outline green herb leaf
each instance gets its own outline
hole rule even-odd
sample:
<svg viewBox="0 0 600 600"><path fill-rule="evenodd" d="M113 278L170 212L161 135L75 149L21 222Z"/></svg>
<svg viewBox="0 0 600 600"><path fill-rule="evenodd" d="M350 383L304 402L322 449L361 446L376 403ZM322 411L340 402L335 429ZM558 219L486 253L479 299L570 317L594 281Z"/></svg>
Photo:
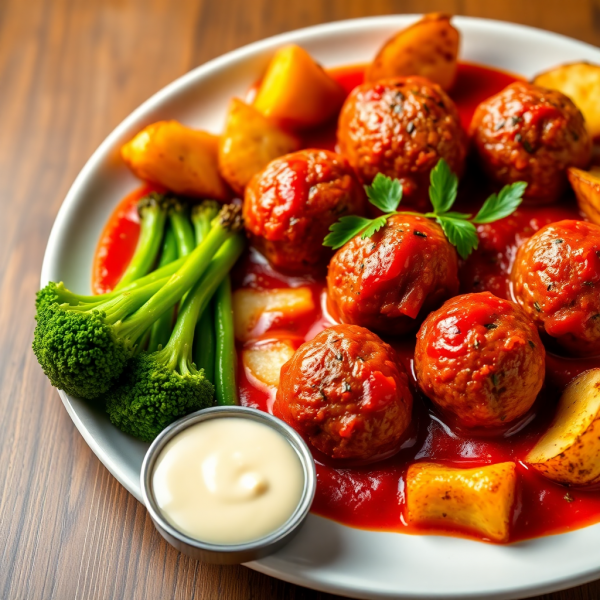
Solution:
<svg viewBox="0 0 600 600"><path fill-rule="evenodd" d="M445 213L450 209L456 200L458 183L458 177L451 171L447 162L442 157L438 162L430 174L430 182L429 195L435 213L438 215Z"/></svg>
<svg viewBox="0 0 600 600"><path fill-rule="evenodd" d="M521 203L523 195L527 186L526 182L516 182L502 188L498 194L492 194L485 202L473 220L473 222L481 224L494 222L512 214Z"/></svg>
<svg viewBox="0 0 600 600"><path fill-rule="evenodd" d="M366 237L370 237L380 229L384 226L387 220L393 213L391 213L376 218L372 220L368 226L361 235L362 239L365 239Z"/></svg>
<svg viewBox="0 0 600 600"><path fill-rule="evenodd" d="M340 218L337 222L332 224L329 229L330 233L325 238L323 244L334 249L338 249L357 235L368 226L372 224L372 220L358 216L353 215Z"/></svg>
<svg viewBox="0 0 600 600"><path fill-rule="evenodd" d="M381 173L378 173L370 186L365 186L365 190L371 204L375 206L385 213L390 213L395 211L398 207L402 198L402 187L399 179L393 179Z"/></svg>
<svg viewBox="0 0 600 600"><path fill-rule="evenodd" d="M476 229L472 222L466 220L449 217L443 215L437 217L437 221L440 225L451 244L455 246L460 256L465 260L473 250L477 248L478 244L478 238Z"/></svg>

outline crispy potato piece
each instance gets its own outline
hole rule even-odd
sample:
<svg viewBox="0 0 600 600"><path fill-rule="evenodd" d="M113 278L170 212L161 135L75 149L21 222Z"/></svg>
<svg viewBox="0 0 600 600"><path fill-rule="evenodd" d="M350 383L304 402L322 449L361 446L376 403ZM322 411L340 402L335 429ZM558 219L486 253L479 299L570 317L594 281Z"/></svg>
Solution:
<svg viewBox="0 0 600 600"><path fill-rule="evenodd" d="M222 176L238 194L242 194L246 185L253 175L262 170L269 162L278 157L295 151L300 148L300 142L298 138L286 132L273 123L255 108L246 104L235 97L230 104L224 132L220 139L219 148L219 170Z"/></svg>
<svg viewBox="0 0 600 600"><path fill-rule="evenodd" d="M600 65L596 65L585 62L579 62L559 66L538 75L533 80L534 84L544 87L557 90L569 96L584 115L588 131L593 139L600 136Z"/></svg>
<svg viewBox="0 0 600 600"><path fill-rule="evenodd" d="M315 309L311 289L307 287L300 287L291 289L281 289L259 290L244 288L236 290L233 295L234 326L236 338L241 341L246 341L261 335L268 329L275 319L292 319Z"/></svg>
<svg viewBox="0 0 600 600"><path fill-rule="evenodd" d="M203 131L193 130L173 120L156 122L145 128L121 148L121 156L133 172L143 180L159 184L176 193L202 198L227 199L230 193L219 173L217 163L218 137Z"/></svg>
<svg viewBox="0 0 600 600"><path fill-rule="evenodd" d="M582 486L600 483L600 369L596 368L582 373L567 386L560 400L554 421L548 430L526 457L526 462L546 477L559 483Z"/></svg>
<svg viewBox="0 0 600 600"><path fill-rule="evenodd" d="M276 388L279 383L281 367L293 356L295 349L289 340L270 340L265 342L260 342L244 349L242 355L243 364L255 379L269 387Z"/></svg>
<svg viewBox="0 0 600 600"><path fill-rule="evenodd" d="M508 542L512 506L514 501L516 481L515 463L505 462L499 464L467 469L450 467L435 463L417 463L410 466L407 473L406 483L408 520L412 523L427 525L456 526L477 532L483 537L498 542Z"/></svg>
<svg viewBox="0 0 600 600"><path fill-rule="evenodd" d="M385 43L366 71L366 81L375 81L392 77L417 75L425 77L447 90L451 88L456 78L460 37L458 30L451 25L449 15L433 13L427 15L409 27L399 32Z"/></svg>
<svg viewBox="0 0 600 600"><path fill-rule="evenodd" d="M270 64L257 92L254 105L260 112L284 125L298 128L315 126L328 120L339 110L345 98L345 92L341 85L328 75L326 71L300 46L290 45L277 51Z"/></svg>
<svg viewBox="0 0 600 600"><path fill-rule="evenodd" d="M575 193L579 207L589 220L594 223L600 225L600 167L591 167L590 171L586 171L573 167L568 168L567 172L569 181Z"/></svg>

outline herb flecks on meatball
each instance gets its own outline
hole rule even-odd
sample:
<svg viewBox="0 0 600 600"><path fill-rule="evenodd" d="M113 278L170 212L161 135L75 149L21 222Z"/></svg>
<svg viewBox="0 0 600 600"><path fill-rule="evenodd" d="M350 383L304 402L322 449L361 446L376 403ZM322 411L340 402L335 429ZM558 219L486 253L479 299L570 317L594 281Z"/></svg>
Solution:
<svg viewBox="0 0 600 600"><path fill-rule="evenodd" d="M343 322L360 325L385 334L402 334L415 329L428 312L440 306L444 300L456 294L459 288L458 273L458 260L456 250L448 241L439 225L424 217L400 214L390 217L383 228L368 238L356 236L336 253L330 262L328 276L328 298L333 314Z"/></svg>
<svg viewBox="0 0 600 600"><path fill-rule="evenodd" d="M589 163L591 155L591 141L581 112L567 96L558 91L544 88L524 82L515 82L480 104L476 110L470 128L474 150L483 169L492 180L499 184L507 184L519 181L528 183L524 198L532 203L547 203L557 201L567 186L566 168L570 166L583 168Z"/></svg>
<svg viewBox="0 0 600 600"><path fill-rule="evenodd" d="M458 424L468 428L487 427L500 427L521 417L531 408L543 384L545 372L545 351L535 326L518 305L485 292L458 296L448 301L438 310L429 315L418 332L415 353L415 370L420 388L439 408L452 415Z"/></svg>
<svg viewBox="0 0 600 600"><path fill-rule="evenodd" d="M367 329L350 325L337 325L320 333L312 340L303 344L282 368L274 412L306 438L317 450L335 459L373 460L390 454L398 450L411 419L412 399L407 376L393 348Z"/></svg>
<svg viewBox="0 0 600 600"><path fill-rule="evenodd" d="M513 267L511 276L515 298L539 328L558 341L570 353L577 356L592 356L600 354L600 227L592 223L573 220L564 220L544 226L519 248Z"/></svg>
<svg viewBox="0 0 600 600"><path fill-rule="evenodd" d="M252 244L263 253L274 267L293 273L324 269L324 265L331 255L331 250L323 246L323 241L331 225L344 215L363 215L366 209L365 195L348 162L341 156L325 150L309 149L286 155L273 161L261 172L254 176L246 188L243 209L245 225Z"/></svg>
<svg viewBox="0 0 600 600"><path fill-rule="evenodd" d="M354 89L348 97L341 111L338 124L338 140L340 151L351 163L363 183L370 184L378 172L401 180L404 193L403 203L426 207L428 201L429 174L441 158L445 159L453 172L460 176L463 172L467 148L467 137L461 126L457 109L450 97L437 85L422 77L401 77L361 85Z"/></svg>

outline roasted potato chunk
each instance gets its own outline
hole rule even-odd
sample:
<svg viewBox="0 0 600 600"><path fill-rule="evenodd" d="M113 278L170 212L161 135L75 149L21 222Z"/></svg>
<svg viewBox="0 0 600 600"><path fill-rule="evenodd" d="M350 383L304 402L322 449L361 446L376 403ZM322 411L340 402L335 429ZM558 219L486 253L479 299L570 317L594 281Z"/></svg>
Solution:
<svg viewBox="0 0 600 600"><path fill-rule="evenodd" d="M145 128L121 148L121 156L136 176L146 181L158 184L176 193L194 197L224 200L228 198L230 193L218 170L217 160L218 146L218 136L186 127L174 120L156 122Z"/></svg>
<svg viewBox="0 0 600 600"><path fill-rule="evenodd" d="M570 167L567 171L569 181L575 193L579 207L589 220L595 224L600 225L600 167L592 167L589 172L574 167Z"/></svg>
<svg viewBox="0 0 600 600"><path fill-rule="evenodd" d="M586 122L587 128L592 138L600 137L600 65L596 65L585 62L580 62L559 66L536 76L533 80L534 84L548 88L558 90L570 97L575 104L582 112Z"/></svg>
<svg viewBox="0 0 600 600"><path fill-rule="evenodd" d="M600 369L596 368L582 373L567 386L560 400L555 418L551 426L526 457L526 462L546 477L559 483L582 486L600 483Z"/></svg>
<svg viewBox="0 0 600 600"><path fill-rule="evenodd" d="M408 521L414 524L463 528L496 542L508 542L512 507L515 495L516 477L515 465L512 461L478 468L455 468L435 463L418 463L410 465L406 477L407 511Z"/></svg>
<svg viewBox="0 0 600 600"><path fill-rule="evenodd" d="M244 349L242 355L243 364L250 374L261 383L271 388L276 388L279 383L281 367L293 356L295 350L291 342L287 340L267 340L252 345Z"/></svg>
<svg viewBox="0 0 600 600"><path fill-rule="evenodd" d="M291 45L277 51L270 64L257 92L254 105L260 112L286 126L298 128L315 126L328 120L339 110L345 98L345 91L302 47Z"/></svg>
<svg viewBox="0 0 600 600"><path fill-rule="evenodd" d="M252 176L263 169L272 160L286 154L296 151L301 146L298 138L286 132L273 123L255 108L246 104L238 99L233 99L230 105L224 132L220 139L218 157L220 174L235 191L241 195Z"/></svg>
<svg viewBox="0 0 600 600"><path fill-rule="evenodd" d="M456 78L460 37L458 30L452 26L448 15L432 13L400 32L386 42L366 71L366 81L375 81L393 77L417 75L425 77L447 90L451 88Z"/></svg>
<svg viewBox="0 0 600 600"><path fill-rule="evenodd" d="M241 341L245 341L256 338L264 333L276 319L285 320L290 320L296 317L307 313L314 309L314 303L311 289L307 287L300 287L291 289L285 289L257 290L245 288L236 290L233 295L234 328L236 338Z"/></svg>

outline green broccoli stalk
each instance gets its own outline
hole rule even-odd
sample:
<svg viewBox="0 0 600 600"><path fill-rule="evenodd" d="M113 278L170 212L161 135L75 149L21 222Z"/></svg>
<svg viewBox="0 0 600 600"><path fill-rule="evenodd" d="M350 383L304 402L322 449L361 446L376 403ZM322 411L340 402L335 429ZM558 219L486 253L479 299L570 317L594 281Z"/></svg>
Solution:
<svg viewBox="0 0 600 600"><path fill-rule="evenodd" d="M208 234L211 228L211 223L218 214L221 206L216 200L206 200L199 204L192 207L191 220L194 227L196 240L196 244L200 244Z"/></svg>
<svg viewBox="0 0 600 600"><path fill-rule="evenodd" d="M165 345L168 341L171 334L174 312L174 307L164 313L153 325L149 334L148 346L147 351L152 352ZM176 235L170 223L166 231L164 244L159 263L160 268L176 260L178 255Z"/></svg>
<svg viewBox="0 0 600 600"><path fill-rule="evenodd" d="M185 262L185 258L182 257L162 267L135 281L119 290L97 295L83 295L77 294L69 290L65 287L63 282L56 283L50 282L36 293L36 309L39 314L42 309L55 303L62 304L67 304L72 306L87 305L89 309L94 305L100 305L124 292L128 292L159 280L167 281Z"/></svg>
<svg viewBox="0 0 600 600"><path fill-rule="evenodd" d="M206 378L214 383L215 351L216 340L215 336L214 313L213 305L211 301L203 311L197 324L194 339L193 357L198 367L204 369ZM217 216L220 206L219 202L212 200L205 200L201 204L193 206L191 217L196 239L196 244L200 244L209 233L213 219Z"/></svg>
<svg viewBox="0 0 600 600"><path fill-rule="evenodd" d="M214 257L202 278L196 283L183 302L172 334L166 346L159 351L139 354L133 358L118 384L110 391L106 399L107 412L112 423L123 431L149 443L166 427L178 418L193 411L210 406L213 400L214 388L201 369L197 369L192 359L192 352L195 326L199 316L206 307L214 293L243 250L245 240L239 235L228 240Z"/></svg>
<svg viewBox="0 0 600 600"><path fill-rule="evenodd" d="M135 252L121 279L115 287L115 291L121 290L129 284L147 274L155 263L162 241L166 222L169 199L163 194L152 192L139 201L137 207L140 218L140 234Z"/></svg>
<svg viewBox="0 0 600 600"><path fill-rule="evenodd" d="M117 294L100 305L72 305L55 303L44 307L37 315L37 325L34 334L33 350L41 366L53 385L71 394L87 399L93 399L105 394L122 372L127 361L132 355L140 338L151 325L180 299L212 265L211 261L223 244L241 228L241 218L239 206L225 205L209 234L201 245L195 248L179 269L165 282L161 280Z"/></svg>
<svg viewBox="0 0 600 600"><path fill-rule="evenodd" d="M188 208L173 196L170 200L168 213L169 217L169 232L172 232L173 251L165 245L159 264L159 268L178 257L186 257L191 253L195 246L194 232L188 216ZM165 313L153 324L147 351L153 352L165 346L171 334L175 307ZM172 252L176 255L171 257Z"/></svg>
<svg viewBox="0 0 600 600"><path fill-rule="evenodd" d="M231 285L229 273L216 290L214 299L216 339L215 348L214 382L216 390L216 400L218 405L235 405L239 403L236 380L237 362L237 357L235 345Z"/></svg>
<svg viewBox="0 0 600 600"><path fill-rule="evenodd" d="M192 252L196 245L194 233L190 220L188 207L176 198L171 197L168 214L170 223L175 233L178 252L179 256L187 256Z"/></svg>

